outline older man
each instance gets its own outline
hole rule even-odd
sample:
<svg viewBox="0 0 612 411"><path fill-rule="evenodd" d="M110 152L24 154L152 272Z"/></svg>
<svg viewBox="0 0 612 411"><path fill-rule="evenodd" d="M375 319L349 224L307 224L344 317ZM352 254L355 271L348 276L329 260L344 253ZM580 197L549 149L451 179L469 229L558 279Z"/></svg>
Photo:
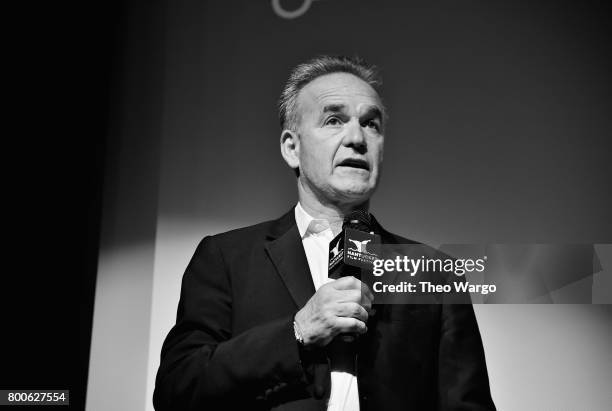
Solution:
<svg viewBox="0 0 612 411"><path fill-rule="evenodd" d="M297 176L298 204L280 219L202 239L184 275L176 323L164 342L154 398L157 410L242 409L327 410L425 410L434 409L493 410L481 339L471 305L417 305L373 306L372 292L359 280L351 276L330 281L327 277L328 242L341 230L343 218L355 209L368 210L369 200L377 186L383 156L385 115L373 69L358 59L322 56L294 68L280 98L281 154ZM340 335L348 333L360 336L350 347L355 360L351 367L339 366L331 347ZM374 220L374 229L386 244L411 242L387 232Z"/></svg>

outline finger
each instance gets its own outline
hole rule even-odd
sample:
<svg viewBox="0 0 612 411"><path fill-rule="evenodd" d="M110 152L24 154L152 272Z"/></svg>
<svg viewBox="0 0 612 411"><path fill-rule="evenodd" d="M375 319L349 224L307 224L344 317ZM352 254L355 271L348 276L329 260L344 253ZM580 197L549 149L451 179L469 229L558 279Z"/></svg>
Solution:
<svg viewBox="0 0 612 411"><path fill-rule="evenodd" d="M350 317L358 319L366 323L368 318L368 313L366 309L360 305L356 303L345 303L338 305L336 315L340 317Z"/></svg>
<svg viewBox="0 0 612 411"><path fill-rule="evenodd" d="M359 303L366 311L369 315L372 315L372 309L373 311L372 304L370 301L363 301Z"/></svg>
<svg viewBox="0 0 612 411"><path fill-rule="evenodd" d="M364 308L370 316L373 304L369 298L362 296L361 292L352 290L354 291L343 291L339 292L339 295L336 301L338 303L344 304L345 303L353 304L354 303L359 305Z"/></svg>
<svg viewBox="0 0 612 411"><path fill-rule="evenodd" d="M360 298L358 301L359 304L363 306L371 306L373 303L373 296L368 293L366 293L360 292Z"/></svg>
<svg viewBox="0 0 612 411"><path fill-rule="evenodd" d="M361 289L357 290L339 290L336 297L336 301L341 302L355 302L365 307L367 306L370 307L373 302L373 295L369 291L364 293Z"/></svg>
<svg viewBox="0 0 612 411"><path fill-rule="evenodd" d="M351 289L353 290L341 290L337 292L336 297L336 301L339 303L357 303L361 305L362 301L367 301L367 298L364 298L360 290Z"/></svg>
<svg viewBox="0 0 612 411"><path fill-rule="evenodd" d="M361 285L361 289L362 295L366 296L369 301L372 302L374 299L374 295L370 288L367 284L362 282Z"/></svg>
<svg viewBox="0 0 612 411"><path fill-rule="evenodd" d="M352 290L357 289L358 291L361 287L361 281L352 276L343 277L338 279L331 283L330 283L335 289L340 290Z"/></svg>
<svg viewBox="0 0 612 411"><path fill-rule="evenodd" d="M376 310L372 308L374 307L373 306L372 302L365 300L367 301L362 301L358 304L365 309L368 314L368 318L374 315L374 314Z"/></svg>
<svg viewBox="0 0 612 411"><path fill-rule="evenodd" d="M336 328L339 333L352 333L363 334L367 332L367 328L366 323L362 321L354 318L344 317L337 317Z"/></svg>

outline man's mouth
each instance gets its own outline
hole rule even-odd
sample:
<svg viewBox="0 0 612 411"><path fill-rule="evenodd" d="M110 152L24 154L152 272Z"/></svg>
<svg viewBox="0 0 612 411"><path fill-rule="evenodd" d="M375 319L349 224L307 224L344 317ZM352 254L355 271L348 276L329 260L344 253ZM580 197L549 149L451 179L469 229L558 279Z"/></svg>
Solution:
<svg viewBox="0 0 612 411"><path fill-rule="evenodd" d="M338 164L338 166L349 167L367 170L369 171L369 167L368 163L364 160L360 159L345 159Z"/></svg>

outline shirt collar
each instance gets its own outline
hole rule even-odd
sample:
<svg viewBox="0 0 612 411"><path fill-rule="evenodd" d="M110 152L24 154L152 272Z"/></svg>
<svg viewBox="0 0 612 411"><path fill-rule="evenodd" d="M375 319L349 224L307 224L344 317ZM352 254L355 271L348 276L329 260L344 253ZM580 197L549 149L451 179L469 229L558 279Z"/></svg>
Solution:
<svg viewBox="0 0 612 411"><path fill-rule="evenodd" d="M295 216L296 222L301 238L305 238L307 236L312 234L316 234L330 228L328 221L323 219L316 219L308 214L304 209L299 202L298 202L295 208Z"/></svg>

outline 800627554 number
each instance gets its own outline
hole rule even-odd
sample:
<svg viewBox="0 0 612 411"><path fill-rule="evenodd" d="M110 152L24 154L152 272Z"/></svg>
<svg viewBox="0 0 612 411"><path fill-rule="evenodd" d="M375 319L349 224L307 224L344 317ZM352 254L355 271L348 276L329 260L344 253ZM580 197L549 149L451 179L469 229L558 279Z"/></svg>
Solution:
<svg viewBox="0 0 612 411"><path fill-rule="evenodd" d="M69 390L0 390L0 405L63 405L69 405Z"/></svg>

